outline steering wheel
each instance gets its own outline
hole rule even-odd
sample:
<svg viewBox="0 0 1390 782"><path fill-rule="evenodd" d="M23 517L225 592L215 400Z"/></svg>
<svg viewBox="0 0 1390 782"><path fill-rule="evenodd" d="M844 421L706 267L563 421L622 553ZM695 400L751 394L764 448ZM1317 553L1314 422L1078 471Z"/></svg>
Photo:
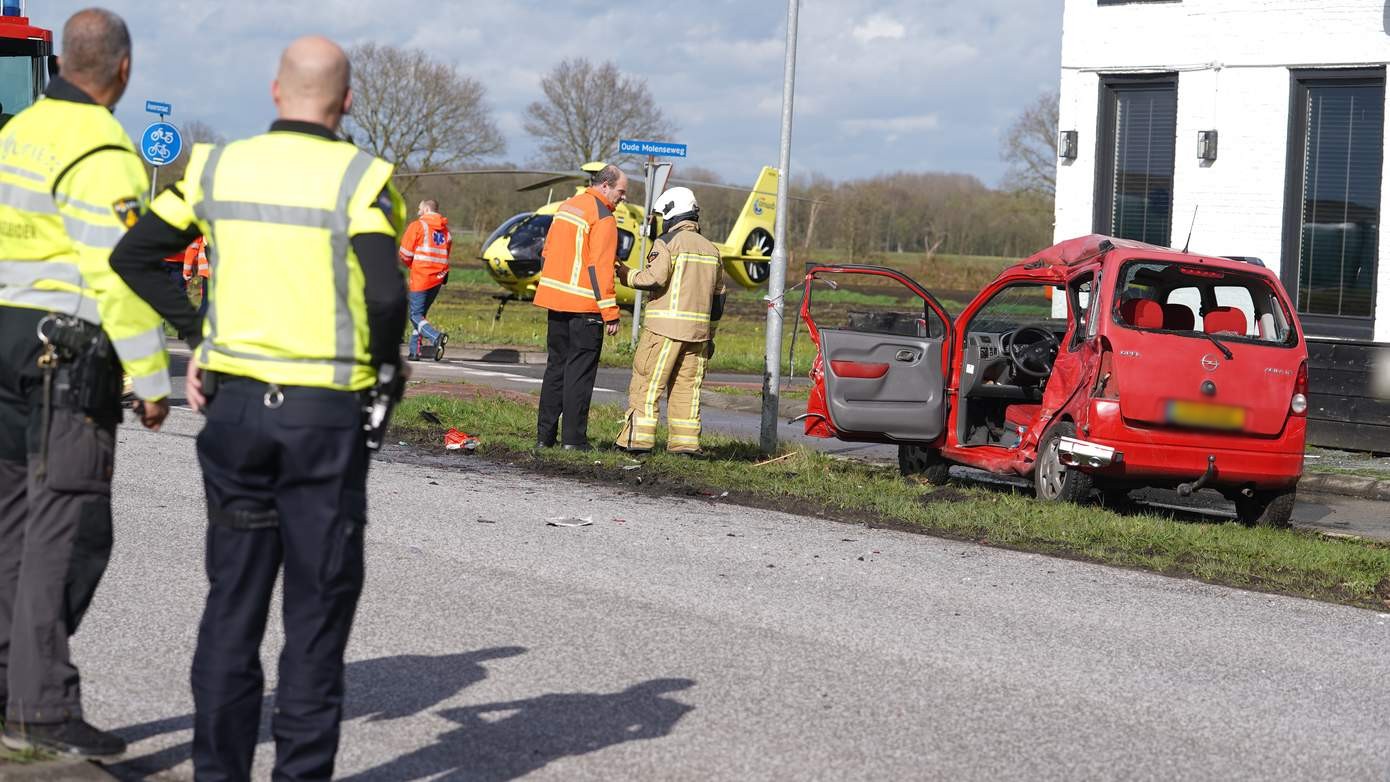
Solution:
<svg viewBox="0 0 1390 782"><path fill-rule="evenodd" d="M1013 366L1019 373L1035 379L1045 378L1049 376L1061 343L1054 333L1047 329L1035 326L1023 326L1006 335L1007 353ZM1036 335L1038 339L1019 341L1025 334Z"/></svg>

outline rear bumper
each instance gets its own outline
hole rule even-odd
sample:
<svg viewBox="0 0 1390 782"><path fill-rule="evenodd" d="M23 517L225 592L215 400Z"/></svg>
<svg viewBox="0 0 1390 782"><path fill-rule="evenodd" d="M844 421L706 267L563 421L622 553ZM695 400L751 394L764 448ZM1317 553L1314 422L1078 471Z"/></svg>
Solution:
<svg viewBox="0 0 1390 782"><path fill-rule="evenodd" d="M1306 427L1306 419L1290 416L1282 434L1273 438L1134 427L1127 425L1120 416L1117 403L1104 400L1091 400L1089 421L1083 422L1083 438L1089 443L1123 453L1122 459L1115 459L1108 465L1090 469L1097 475L1141 483L1163 483L1195 480L1207 470L1209 457L1215 457L1215 473L1208 486L1252 486L1263 489L1283 488L1295 484L1302 475Z"/></svg>

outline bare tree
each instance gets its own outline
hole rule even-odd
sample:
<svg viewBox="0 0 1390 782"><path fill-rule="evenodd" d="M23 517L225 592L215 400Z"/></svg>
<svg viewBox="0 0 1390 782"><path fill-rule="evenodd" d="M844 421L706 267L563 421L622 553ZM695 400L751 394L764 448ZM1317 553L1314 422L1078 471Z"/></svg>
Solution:
<svg viewBox="0 0 1390 782"><path fill-rule="evenodd" d="M460 74L454 67L430 59L424 51L365 43L350 48L354 103L346 125L355 141L374 154L396 164L402 171L427 171L462 166L503 152L506 144L494 121L485 99L486 89L480 82Z"/></svg>
<svg viewBox="0 0 1390 782"><path fill-rule="evenodd" d="M589 161L600 160L619 165L633 161L636 156L618 154L619 140L625 136L661 140L675 131L657 106L643 78L622 75L613 63L606 62L597 66L582 58L565 59L541 79L544 100L532 102L526 109L524 129L540 141L538 163L571 169Z"/></svg>
<svg viewBox="0 0 1390 782"><path fill-rule="evenodd" d="M1059 95L1055 90L1041 95L1020 114L1006 132L1001 149L1001 156L1009 165L1007 183L1014 189L1038 192L1051 196L1055 194L1059 116Z"/></svg>

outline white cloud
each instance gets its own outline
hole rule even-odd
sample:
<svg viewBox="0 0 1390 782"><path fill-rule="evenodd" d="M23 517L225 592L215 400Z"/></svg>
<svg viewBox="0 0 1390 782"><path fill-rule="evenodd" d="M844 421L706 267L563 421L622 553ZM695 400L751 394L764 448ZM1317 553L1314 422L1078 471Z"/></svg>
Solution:
<svg viewBox="0 0 1390 782"><path fill-rule="evenodd" d="M489 3L392 0L388 20L370 0L318 0L312 3L254 0L221 5L199 0L103 0L130 23L136 49L134 79L117 115L134 134L151 119L142 111L145 98L174 102L176 121L204 120L232 139L263 131L275 113L267 93L281 48L299 34L323 33L347 45L370 40L383 45L420 46L482 83L507 143L506 160L525 161L536 145L520 126L525 107L539 97L539 78L566 56L613 60L624 73L645 78L667 118L679 129L673 137L690 145L692 164L740 182L777 157L786 4L731 0L703 3L688 34L654 48L629 35L630 10L593 0L543 7L533 0L495 0ZM1062 4L1025 0L823 0L803 3L797 66L793 170L846 178L899 169L945 167L994 181L1003 173L996 132L1058 77ZM92 0L34 0L29 9L40 24L57 30L66 16ZM957 140L948 152L928 144L908 155L885 145L950 129ZM595 56L592 41L613 39L623 43Z"/></svg>
<svg viewBox="0 0 1390 782"><path fill-rule="evenodd" d="M863 44L880 39L887 39L896 40L905 38L906 28L902 23L884 14L875 14L852 30L852 36Z"/></svg>
<svg viewBox="0 0 1390 782"><path fill-rule="evenodd" d="M876 118L861 118L842 120L839 125L847 135L858 136L875 133L883 134L888 141L897 140L901 135L930 132L939 128L941 123L938 115L934 113L920 115Z"/></svg>

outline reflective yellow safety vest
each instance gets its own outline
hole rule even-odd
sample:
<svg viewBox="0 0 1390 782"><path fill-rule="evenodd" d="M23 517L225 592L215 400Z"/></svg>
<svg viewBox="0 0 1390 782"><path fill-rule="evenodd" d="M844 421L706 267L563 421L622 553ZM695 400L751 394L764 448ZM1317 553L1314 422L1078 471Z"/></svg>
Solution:
<svg viewBox="0 0 1390 782"><path fill-rule="evenodd" d="M0 305L72 314L102 327L111 340L138 397L153 401L167 397L171 389L161 318L110 269L109 252L139 217L148 181L131 141L106 107L94 103L48 97L21 112L0 129ZM74 97L82 95L66 82L54 82Z"/></svg>
<svg viewBox="0 0 1390 782"><path fill-rule="evenodd" d="M362 271L349 239L370 232L396 237L405 219L405 203L389 182L394 166L345 142L289 130L276 130L223 146L195 145L182 182L157 196L150 209L175 228L186 231L194 222L207 241L206 253L211 266L209 304L196 361L202 368L277 384L360 390L376 382L368 351L369 336Z"/></svg>

